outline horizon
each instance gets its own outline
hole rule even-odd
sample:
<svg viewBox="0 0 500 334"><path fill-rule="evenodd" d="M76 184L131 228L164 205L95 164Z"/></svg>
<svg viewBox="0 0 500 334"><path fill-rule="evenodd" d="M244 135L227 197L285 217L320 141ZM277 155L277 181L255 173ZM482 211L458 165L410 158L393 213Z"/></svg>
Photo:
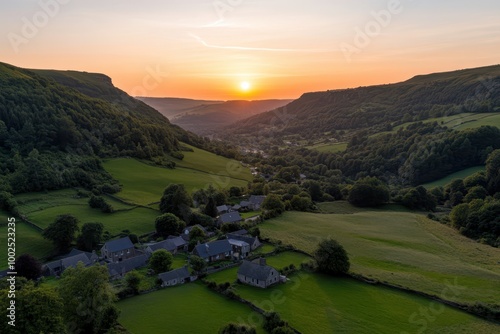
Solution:
<svg viewBox="0 0 500 334"><path fill-rule="evenodd" d="M500 25L494 14L500 12L500 4L490 0L481 0L469 5L466 1L438 3L406 0L372 1L364 0L355 4L342 1L319 0L312 3L288 3L278 0L271 3L259 0L219 1L197 0L187 4L179 0L164 2L153 0L146 6L130 1L88 1L84 3L67 0L41 0L1 4L5 19L0 22L0 26L5 33L0 45L4 51L4 62L25 68L71 70L105 74L111 78L114 85L133 96L182 98L215 101L285 99L297 99L304 93L397 83L419 75L495 65L499 63L500 45Z"/></svg>

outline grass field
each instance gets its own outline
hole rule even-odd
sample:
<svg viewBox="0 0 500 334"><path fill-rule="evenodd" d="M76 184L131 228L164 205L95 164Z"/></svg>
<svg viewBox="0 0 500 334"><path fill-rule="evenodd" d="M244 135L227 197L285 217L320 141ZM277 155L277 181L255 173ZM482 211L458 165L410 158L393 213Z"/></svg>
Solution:
<svg viewBox="0 0 500 334"><path fill-rule="evenodd" d="M307 147L307 148L318 151L324 153L331 153L342 152L346 150L347 148L347 143L320 143L322 144L317 144L310 146Z"/></svg>
<svg viewBox="0 0 500 334"><path fill-rule="evenodd" d="M261 289L239 284L235 288L236 293L267 311L275 310L279 312L283 318L302 333L306 334L351 333L431 333L495 333L500 330L500 326L492 324L447 306L435 303L425 298L379 286L374 286L351 279L341 278L334 278L322 275L301 272L290 277L290 281L285 284L279 285L266 289ZM418 313L423 309L431 314L428 320Z"/></svg>
<svg viewBox="0 0 500 334"><path fill-rule="evenodd" d="M191 283L180 286L168 288L155 292L131 298L118 302L117 306L121 311L119 322L133 334L166 333L186 334L211 333L217 333L220 328L230 322L238 322L240 318L245 320L252 311L249 307L221 296L211 291L200 283ZM262 328L258 328L258 333L265 333Z"/></svg>
<svg viewBox="0 0 500 334"><path fill-rule="evenodd" d="M263 236L281 240L308 252L313 252L319 241L327 237L335 238L346 248L351 260L351 271L373 278L439 296L447 283L456 281L465 288L459 295L450 296L450 300L472 303L479 301L496 304L500 298L500 269L499 265L500 253L499 249L477 243L460 235L457 231L414 213L387 211L367 211L349 214L318 214L294 212L288 212L280 217L267 221L259 226Z"/></svg>
<svg viewBox="0 0 500 334"><path fill-rule="evenodd" d="M52 244L41 236L40 232L31 226L18 220L16 222L16 257L26 253L28 253L39 259L42 259L50 254L52 250ZM7 219L9 216L5 213L0 211L0 243L2 246L0 250L0 270L6 269L8 264L7 263L8 254L7 249L7 234L8 230L7 223Z"/></svg>
<svg viewBox="0 0 500 334"><path fill-rule="evenodd" d="M471 167L455 173L453 173L443 178L429 183L423 184L424 187L429 189L434 187L445 186L455 179L463 179L471 175L480 171L484 171L485 170L485 166L478 166L474 167Z"/></svg>
<svg viewBox="0 0 500 334"><path fill-rule="evenodd" d="M151 166L145 164L133 159L120 158L107 160L103 163L104 168L115 178L116 178L124 188L117 196L129 202L145 205L150 205L155 202L159 202L165 188L172 183L182 183L190 193L196 189L204 188L210 184L217 188L226 188L231 186L246 187L248 182L245 178L246 172L241 175L234 171L233 177L228 177L229 173L225 172L220 174L209 174L211 163L207 161L206 172L188 168L178 167L174 169L169 169ZM201 160L197 163L206 163ZM236 166L236 161L235 163L230 166ZM214 173L220 172L216 169ZM226 162L231 162L227 158ZM190 164L195 165L195 161Z"/></svg>

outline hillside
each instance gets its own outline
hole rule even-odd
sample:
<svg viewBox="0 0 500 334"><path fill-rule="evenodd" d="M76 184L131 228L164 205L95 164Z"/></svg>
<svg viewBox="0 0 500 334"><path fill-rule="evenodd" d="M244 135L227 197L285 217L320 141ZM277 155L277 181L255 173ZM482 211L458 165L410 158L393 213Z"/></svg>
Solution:
<svg viewBox="0 0 500 334"><path fill-rule="evenodd" d="M500 112L500 65L486 67L426 75L421 75L404 82L393 84L320 92L306 93L296 100L287 105L285 109L275 110L261 114L240 122L228 129L229 133L241 137L258 131L264 135L271 133L276 137L283 138L289 135L294 135L299 139L311 140L321 138L349 139L349 133L361 130L367 130L372 133L390 130L394 127L407 122L412 122L464 113Z"/></svg>
<svg viewBox="0 0 500 334"><path fill-rule="evenodd" d="M7 64L0 63L0 169L2 173L0 177L0 189L15 192L38 191L73 186L83 186L88 188L94 185L112 182L111 177L103 170L97 157L109 157L130 156L147 159L163 156L180 150L180 140L194 144L201 142L199 138L172 124L155 110L113 86L110 78L101 74L92 74L69 71L35 71L18 68Z"/></svg>
<svg viewBox="0 0 500 334"><path fill-rule="evenodd" d="M207 135L215 133L217 129L227 126L235 122L261 113L281 107L292 101L290 100L266 100L248 101L240 100L220 102L221 101L203 101L169 98L138 98L151 106L156 108L174 124L178 125L185 129L201 135Z"/></svg>

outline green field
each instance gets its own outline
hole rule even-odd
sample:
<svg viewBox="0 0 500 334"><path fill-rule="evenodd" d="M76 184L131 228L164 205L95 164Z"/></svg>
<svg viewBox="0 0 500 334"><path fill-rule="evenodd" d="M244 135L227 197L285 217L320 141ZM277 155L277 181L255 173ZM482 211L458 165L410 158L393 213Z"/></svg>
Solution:
<svg viewBox="0 0 500 334"><path fill-rule="evenodd" d="M41 236L40 232L33 227L19 220L16 221L16 257L26 253L28 253L39 259L42 259L50 254L52 250L52 244ZM7 220L8 216L5 212L0 212L0 243L2 246L0 252L0 270L7 269L7 262L8 255L7 250L7 231L8 233Z"/></svg>
<svg viewBox="0 0 500 334"><path fill-rule="evenodd" d="M485 171L485 166L478 166L474 167L471 167L455 173L453 173L443 178L429 183L423 184L424 187L429 189L434 187L445 186L455 179L464 179L469 176L473 174L481 171Z"/></svg>
<svg viewBox="0 0 500 334"><path fill-rule="evenodd" d="M253 312L249 307L221 296L211 291L200 283L191 283L180 286L168 288L155 292L131 298L118 302L117 306L121 311L119 322L133 334L166 333L186 334L211 333L216 333L221 327L230 322L239 322L239 319L245 319ZM258 328L258 333L265 333L262 328Z"/></svg>
<svg viewBox="0 0 500 334"><path fill-rule="evenodd" d="M266 258L267 264L274 267L278 270L280 270L287 266L291 264L295 265L295 267L300 268L301 263L309 262L310 257L301 253L288 251L284 252Z"/></svg>
<svg viewBox="0 0 500 334"><path fill-rule="evenodd" d="M248 182L246 178L246 171L237 172L236 161L230 165L234 167L235 172L230 175L229 172L216 169L213 169L214 173L221 173L219 174L211 174L212 168L220 167L218 163L211 163L200 159L197 163L206 165L205 171L179 167L171 169L150 166L133 159L120 158L107 160L103 163L104 168L123 186L123 189L117 196L129 202L145 205L151 205L152 203L159 202L165 188L172 183L183 183L187 190L191 192L196 189L204 188L210 184L217 188L227 188L231 186L246 187ZM196 167L196 162L192 161L189 163ZM232 161L225 158L228 164ZM195 160L194 155L190 160ZM187 154L191 152L184 152Z"/></svg>
<svg viewBox="0 0 500 334"><path fill-rule="evenodd" d="M380 286L374 286L351 279L345 278L334 278L319 274L301 272L290 277L287 283L264 289L238 284L234 290L237 294L267 311L275 310L296 329L305 334L338 333L423 333L495 333L500 330L500 326L493 324L452 308L415 295ZM422 309L430 313L428 320L419 314Z"/></svg>
<svg viewBox="0 0 500 334"><path fill-rule="evenodd" d="M319 143L321 144L317 144L310 146L307 147L307 148L318 151L324 153L331 153L342 152L346 150L347 148L347 143Z"/></svg>
<svg viewBox="0 0 500 334"><path fill-rule="evenodd" d="M237 272L239 268L240 267L232 267L234 268L227 269L208 275L206 279L207 281L212 282L219 284L227 282L231 283L235 283L237 279Z"/></svg>
<svg viewBox="0 0 500 334"><path fill-rule="evenodd" d="M262 236L280 240L310 253L313 252L319 241L327 237L335 238L346 248L351 260L351 271L380 280L439 296L447 282L455 282L467 288L458 295L450 296L451 300L470 303L480 301L494 304L500 300L500 268L498 264L500 257L500 249L480 244L462 236L456 230L427 219L423 216L413 213L378 210L346 214L319 214L295 212L288 212L280 217L267 221L259 226Z"/></svg>

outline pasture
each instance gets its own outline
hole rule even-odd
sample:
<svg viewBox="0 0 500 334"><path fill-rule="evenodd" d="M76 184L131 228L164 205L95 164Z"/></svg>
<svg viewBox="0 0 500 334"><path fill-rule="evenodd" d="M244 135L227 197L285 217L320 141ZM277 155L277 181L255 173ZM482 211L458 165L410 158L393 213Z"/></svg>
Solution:
<svg viewBox="0 0 500 334"><path fill-rule="evenodd" d="M189 168L177 167L174 169L169 169L147 165L134 159L118 158L103 161L103 166L114 178L118 180L123 187L122 191L116 195L128 202L144 205L154 205L155 202L159 202L164 190L169 184L176 183L184 184L187 191L191 192L197 189L204 188L211 184L216 188L227 188L232 186L247 187L248 180L242 179L236 168L233 175L228 172L217 174L220 171L215 169L216 172L210 174L210 166L217 166L217 164L212 165L208 162L206 171L202 171ZM205 163L201 159L198 164ZM194 161L190 164L196 165ZM191 152L184 152L187 154Z"/></svg>
<svg viewBox="0 0 500 334"><path fill-rule="evenodd" d="M476 173L481 171L485 171L485 166L475 166L477 167L473 167L462 170L455 173L453 173L443 178L429 183L423 184L424 187L428 189L435 187L439 187L441 186L443 187L452 182L453 180L458 179L464 179L469 176Z"/></svg>
<svg viewBox="0 0 500 334"><path fill-rule="evenodd" d="M229 322L238 322L240 318L245 320L252 311L249 307L235 301L230 300L211 291L200 283L196 282L180 286L167 288L151 293L119 301L117 305L121 312L119 321L131 334L154 333L217 333L219 329ZM266 333L260 326L257 330L258 333Z"/></svg>
<svg viewBox="0 0 500 334"><path fill-rule="evenodd" d="M306 147L309 149L315 150L324 153L333 153L342 152L346 150L347 148L347 143L321 143Z"/></svg>
<svg viewBox="0 0 500 334"><path fill-rule="evenodd" d="M380 286L374 286L348 278L334 278L320 274L300 272L290 277L287 283L264 289L239 284L234 288L237 294L265 310L279 312L284 319L303 334L340 333L419 333L424 332L428 333L494 333L500 331L500 326L488 322L452 308L415 295ZM428 319L419 313L422 309L430 314Z"/></svg>
<svg viewBox="0 0 500 334"><path fill-rule="evenodd" d="M377 210L344 214L318 214L298 212L288 212L280 217L266 221L259 226L262 236L280 240L310 253L314 251L320 241L328 236L337 240L344 246L350 257L351 263L351 271L375 279L435 295L440 295L447 283L456 282L466 288L458 295L449 297L454 301L472 303L479 301L487 303L497 303L500 298L500 268L498 264L500 257L500 249L480 244L461 235L452 228L427 219L421 215L414 213Z"/></svg>

